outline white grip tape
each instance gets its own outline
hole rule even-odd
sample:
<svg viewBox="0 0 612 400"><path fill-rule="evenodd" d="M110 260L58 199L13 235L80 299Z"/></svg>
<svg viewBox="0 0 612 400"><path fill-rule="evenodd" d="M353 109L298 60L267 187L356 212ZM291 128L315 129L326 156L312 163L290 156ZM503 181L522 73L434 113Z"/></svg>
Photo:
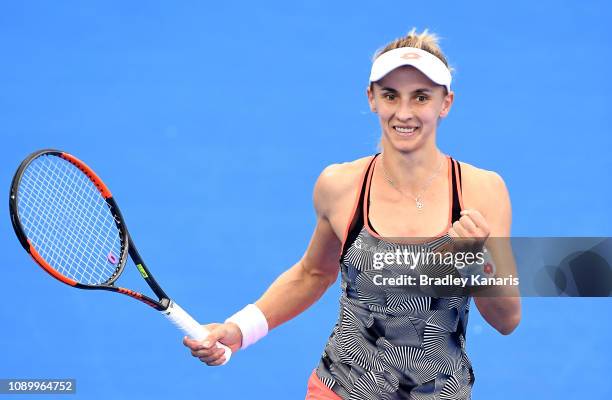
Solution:
<svg viewBox="0 0 612 400"><path fill-rule="evenodd" d="M202 341L208 336L209 332L177 304L171 300L169 307L165 310L161 312L176 326L190 337L198 341ZM231 349L217 341L216 346L218 348L223 348L225 351L225 360L224 364L228 362L232 354Z"/></svg>

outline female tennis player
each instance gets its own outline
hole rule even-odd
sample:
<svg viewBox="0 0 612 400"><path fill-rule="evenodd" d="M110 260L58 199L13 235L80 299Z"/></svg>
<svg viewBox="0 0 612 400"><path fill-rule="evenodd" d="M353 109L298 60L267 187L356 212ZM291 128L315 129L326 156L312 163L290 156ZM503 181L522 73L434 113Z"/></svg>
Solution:
<svg viewBox="0 0 612 400"><path fill-rule="evenodd" d="M407 36L394 40L375 55L366 92L371 110L378 115L381 128L380 154L326 167L315 184L313 197L318 221L305 254L298 262L278 277L261 298L220 324L206 325L211 332L207 340L200 342L185 338L184 343L195 357L213 367L224 363L223 350L212 345L218 341L237 351L254 343L274 328L298 315L320 298L341 273L340 315L318 365L308 381L307 399L469 399L474 379L472 368L465 351L465 342L470 296L442 297L414 296L400 286L380 282L380 271L372 262L373 253L386 251L400 245L388 238L415 238L419 248L438 249L451 243L464 241L477 247L486 244L490 256L496 261L508 255L503 245L488 244L487 238L510 236L511 208L506 185L498 174L453 159L438 148L436 140L438 124L449 114L455 95L451 88L451 71L434 35L426 30L419 34L413 29ZM473 298L485 321L504 335L511 333L519 323L521 313L518 290L510 287L503 296Z"/></svg>

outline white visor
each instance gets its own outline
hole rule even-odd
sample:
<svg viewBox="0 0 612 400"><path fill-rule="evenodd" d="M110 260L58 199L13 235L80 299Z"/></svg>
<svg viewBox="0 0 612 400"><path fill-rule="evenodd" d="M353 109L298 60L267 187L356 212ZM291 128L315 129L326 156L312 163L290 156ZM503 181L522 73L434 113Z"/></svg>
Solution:
<svg viewBox="0 0 612 400"><path fill-rule="evenodd" d="M411 66L415 67L435 83L446 87L447 91L450 92L451 74L449 70L443 62L437 57L428 52L421 49L410 47L403 47L388 51L378 57L373 63L369 81L375 82L381 79L389 73L399 67L404 66Z"/></svg>

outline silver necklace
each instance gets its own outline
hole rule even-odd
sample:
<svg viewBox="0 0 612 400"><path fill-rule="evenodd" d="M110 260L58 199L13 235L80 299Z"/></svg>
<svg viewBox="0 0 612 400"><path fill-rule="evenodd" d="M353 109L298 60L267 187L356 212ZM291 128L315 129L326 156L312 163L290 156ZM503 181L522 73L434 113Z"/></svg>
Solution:
<svg viewBox="0 0 612 400"><path fill-rule="evenodd" d="M398 187L390 177L384 165L383 158L381 155L381 162L384 176L387 182L396 190L405 197L415 200L416 209L420 211L424 208L424 204L422 198L425 193L431 184L433 180L439 173L443 163L444 159L443 157L434 173L426 181L422 188L420 193L415 196L411 194L407 194Z"/></svg>

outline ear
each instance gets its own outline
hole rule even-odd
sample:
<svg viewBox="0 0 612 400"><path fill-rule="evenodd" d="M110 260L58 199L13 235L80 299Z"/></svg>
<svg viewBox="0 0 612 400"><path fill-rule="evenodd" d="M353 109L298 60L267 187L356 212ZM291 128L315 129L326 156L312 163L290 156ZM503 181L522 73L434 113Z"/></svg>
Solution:
<svg viewBox="0 0 612 400"><path fill-rule="evenodd" d="M439 115L440 118L445 118L448 114L454 101L454 92L450 91L445 97L443 100L443 104L442 109Z"/></svg>
<svg viewBox="0 0 612 400"><path fill-rule="evenodd" d="M376 113L376 105L375 101L374 96L371 89L369 84L366 89L366 94L368 98L368 102L370 107L370 110L375 113Z"/></svg>

